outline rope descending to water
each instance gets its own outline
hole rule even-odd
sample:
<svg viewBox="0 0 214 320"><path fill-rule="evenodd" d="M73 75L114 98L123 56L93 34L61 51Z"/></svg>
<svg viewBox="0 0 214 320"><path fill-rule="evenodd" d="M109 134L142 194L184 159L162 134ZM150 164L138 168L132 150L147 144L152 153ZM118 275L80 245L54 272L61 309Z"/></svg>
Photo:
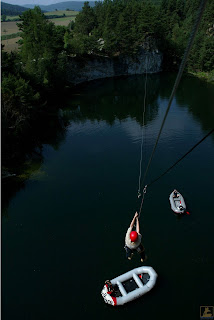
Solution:
<svg viewBox="0 0 214 320"><path fill-rule="evenodd" d="M141 185L142 167L142 163L143 151L143 147L145 131L145 117L146 105L146 101L147 83L147 66L148 62L146 58L146 76L144 90L144 96L143 113L143 122L141 130L141 152L139 168L139 179L138 194L138 198L142 197L141 196Z"/></svg>

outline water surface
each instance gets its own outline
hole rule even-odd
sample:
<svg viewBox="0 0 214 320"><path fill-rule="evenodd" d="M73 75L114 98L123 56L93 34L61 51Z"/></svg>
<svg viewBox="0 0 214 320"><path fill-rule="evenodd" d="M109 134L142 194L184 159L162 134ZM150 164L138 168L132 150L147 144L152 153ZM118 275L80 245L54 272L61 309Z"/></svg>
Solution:
<svg viewBox="0 0 214 320"><path fill-rule="evenodd" d="M155 288L145 296L120 308L115 308L105 305L100 294L104 281L141 265L139 256L135 255L131 262L125 259L124 244L125 233L135 211L139 209L140 204L137 198L145 76L133 77L101 80L79 87L63 108L63 116L68 124L57 136L44 140L42 156L43 160L24 185L9 201L7 212L2 221L2 319L69 319L75 317L79 319L129 319L135 317L146 319L199 319L200 306L213 305L213 292L214 282L213 275L214 257L213 226L214 136L210 136L195 150L169 173L148 189L140 220L143 242L148 257L145 264L153 267L158 274L158 280ZM146 184L155 178L170 166L214 127L214 93L213 86L195 78L185 77L181 82L164 127L148 176ZM142 170L144 171L156 139L164 115L175 78L175 74L149 75L147 86L147 102L145 119ZM171 211L168 199L169 195L174 188L178 189L185 198L190 215L179 218Z"/></svg>

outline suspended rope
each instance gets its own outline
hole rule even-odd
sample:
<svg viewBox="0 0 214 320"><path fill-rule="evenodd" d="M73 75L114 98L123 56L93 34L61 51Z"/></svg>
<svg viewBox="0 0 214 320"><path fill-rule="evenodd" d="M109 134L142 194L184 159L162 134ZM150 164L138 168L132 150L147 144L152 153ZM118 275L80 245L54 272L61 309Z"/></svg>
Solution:
<svg viewBox="0 0 214 320"><path fill-rule="evenodd" d="M213 128L210 132L197 143L186 153L178 160L170 167L158 177L148 184L146 187L151 185L162 177L167 173L174 167L182 160L190 153L201 143L210 135L214 132L214 130Z"/></svg>
<svg viewBox="0 0 214 320"><path fill-rule="evenodd" d="M139 179L138 194L138 198L140 198L141 194L141 185L142 167L143 149L144 138L145 124L145 120L146 102L147 84L147 67L148 61L146 58L146 75L144 89L144 98L143 111L143 115L141 133L141 152L139 168Z"/></svg>
<svg viewBox="0 0 214 320"><path fill-rule="evenodd" d="M140 218L140 216L143 204L145 195L147 190L147 186L145 186L143 190L143 193L140 207L138 215L138 218Z"/></svg>
<svg viewBox="0 0 214 320"><path fill-rule="evenodd" d="M172 101L174 97L185 67L193 42L197 31L206 5L207 0L202 0L199 8L195 24L189 38L188 44L184 53L184 54L178 73L170 98L168 104L159 132L152 152L143 178L142 185L144 185L147 174L157 146L163 127L169 111L171 106ZM141 213L144 198L143 196L141 203L139 214Z"/></svg>

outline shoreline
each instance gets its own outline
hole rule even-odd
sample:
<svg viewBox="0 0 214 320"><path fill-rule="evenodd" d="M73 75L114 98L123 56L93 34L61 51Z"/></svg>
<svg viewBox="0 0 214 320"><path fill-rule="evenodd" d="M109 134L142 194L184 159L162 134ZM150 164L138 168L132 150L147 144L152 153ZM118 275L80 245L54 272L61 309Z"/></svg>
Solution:
<svg viewBox="0 0 214 320"><path fill-rule="evenodd" d="M188 70L187 75L194 76L202 80L204 80L208 83L214 84L214 71L208 72L201 72L203 71L193 72L189 71Z"/></svg>

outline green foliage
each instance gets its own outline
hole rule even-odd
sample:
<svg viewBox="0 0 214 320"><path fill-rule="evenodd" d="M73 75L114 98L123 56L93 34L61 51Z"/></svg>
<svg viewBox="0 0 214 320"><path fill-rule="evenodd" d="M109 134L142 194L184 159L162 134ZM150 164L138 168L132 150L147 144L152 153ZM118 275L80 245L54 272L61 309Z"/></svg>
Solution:
<svg viewBox="0 0 214 320"><path fill-rule="evenodd" d="M68 30L71 30L69 31L74 30L75 23L72 19L72 22L71 20L68 26Z"/></svg>
<svg viewBox="0 0 214 320"><path fill-rule="evenodd" d="M64 48L67 49L68 49L69 44L70 40L70 34L69 30L66 30L66 31L64 35Z"/></svg>
<svg viewBox="0 0 214 320"><path fill-rule="evenodd" d="M54 23L47 21L39 6L34 8L35 9L24 12L22 16L21 15L22 22L18 24L19 28L22 32L22 43L20 53L24 65L25 71L36 84L45 87L52 87L56 85L57 81L55 74L55 70L58 66L59 56L64 48L64 44L63 40L66 28L62 26L55 26ZM64 82L60 79L58 79L58 85L63 86Z"/></svg>
<svg viewBox="0 0 214 320"><path fill-rule="evenodd" d="M1 55L2 59L2 63L1 67L2 71L2 78L10 73L13 74L20 74L21 70L21 63L20 58L17 52L11 52L10 54L4 51L3 52L3 48L4 46L2 45L2 51Z"/></svg>
<svg viewBox="0 0 214 320"><path fill-rule="evenodd" d="M200 0L163 0L161 8L163 14L165 18L167 29L166 28L167 40L173 50L173 54L170 58L174 57L171 61L178 62L181 60L196 18L197 12L200 4ZM214 1L208 0L202 19L193 44L187 64L187 69L190 71L194 71L198 70L203 71L209 71L214 69L213 53L214 31L213 25L214 17Z"/></svg>
<svg viewBox="0 0 214 320"><path fill-rule="evenodd" d="M96 2L95 7L91 8L88 2L85 2L83 9L76 18L75 22L74 33L70 35L74 38L73 43L72 50L78 53L87 54L88 52L83 49L88 50L88 45L84 46L82 41L86 41L88 43L94 43L95 47L90 49L94 52L98 52L102 51L104 54L113 55L123 53L134 54L137 50L137 49L148 36L153 36L159 39L161 30L158 7L148 1L143 1L133 0L129 1L119 0L105 0L102 2ZM100 39L104 41L104 45L100 49L99 44ZM93 36L93 41L88 39L88 38ZM81 40L74 39L77 37L81 38ZM97 43L94 42L96 38Z"/></svg>
<svg viewBox="0 0 214 320"><path fill-rule="evenodd" d="M47 21L41 11L37 6L34 10L25 11L21 17L22 21L19 25L22 39L20 42L21 48L19 53L14 53L8 54L2 50L2 131L3 141L2 146L5 155L13 153L18 153L23 141L27 136L32 134L32 128L42 109L41 102L47 99L47 93L53 94L56 88L58 92L65 86L65 73L67 62L67 56L64 50L64 44L63 39L66 31L66 27L56 26L52 23Z"/></svg>
<svg viewBox="0 0 214 320"><path fill-rule="evenodd" d="M93 8L92 9L89 5L89 2L85 2L81 12L77 15L76 20L75 26L74 28L76 33L77 33L88 36L89 34L94 28L96 24L96 19Z"/></svg>
<svg viewBox="0 0 214 320"><path fill-rule="evenodd" d="M22 14L22 12L27 11L25 10L29 10L27 8L20 6L16 5L12 5L4 2L1 2L1 14L3 15L14 16Z"/></svg>
<svg viewBox="0 0 214 320"><path fill-rule="evenodd" d="M39 94L33 89L28 80L24 79L24 75L22 73L22 64L19 56L16 52L8 53L2 51L2 81L1 85L2 101L2 134L3 138L2 140L3 150L7 146L8 142L12 144L16 144L17 142L28 129L30 120L34 109L35 104L38 103L39 98Z"/></svg>
<svg viewBox="0 0 214 320"><path fill-rule="evenodd" d="M21 36L21 32L17 32L19 33L8 34L10 35L5 35L1 36L1 40L4 40L16 38L20 36Z"/></svg>
<svg viewBox="0 0 214 320"><path fill-rule="evenodd" d="M83 9L76 18L75 24L72 32L66 35L65 43L65 47L68 53L83 55L91 52L110 55L117 55L123 53L133 55L138 51L139 46L149 39L153 39L158 44L159 48L164 54L164 68L170 69L177 68L181 60L187 44L191 31L193 27L199 6L201 0L162 0L161 5L157 5L155 1L137 0L103 0L105 1L96 2L95 7L91 8L88 2L85 2ZM214 30L213 26L214 16L214 1L208 0L207 4L188 62L187 69L194 70L198 69L204 71L212 70L214 68L213 63L213 48ZM102 47L98 45L101 39L103 43Z"/></svg>
<svg viewBox="0 0 214 320"><path fill-rule="evenodd" d="M54 14L50 15L45 15L45 18L48 19L52 19L61 18L66 16L64 12L63 14L58 15Z"/></svg>
<svg viewBox="0 0 214 320"><path fill-rule="evenodd" d="M24 131L26 131L29 125L29 119L30 121L33 106L39 98L39 93L36 94L32 88L29 84L29 82L19 76L16 76L12 74L8 74L8 76L4 76L2 82L2 128L3 138L4 142L18 137L20 138Z"/></svg>
<svg viewBox="0 0 214 320"><path fill-rule="evenodd" d="M82 35L77 36L79 37L74 37L70 40L69 47L70 52L71 52L80 56L86 54L84 53L90 54L94 52L97 48L98 45L97 40L93 35L89 37L90 36Z"/></svg>
<svg viewBox="0 0 214 320"><path fill-rule="evenodd" d="M159 49L164 55L164 69L171 69L178 68L188 41L197 13L200 0L163 0L160 6L157 1L141 0L105 0L97 3L92 9L86 1L81 12L77 15L75 23L71 21L68 27L56 26L51 22L47 20L39 7L24 12L20 17L21 21L18 25L21 33L20 47L20 53L10 53L2 52L2 144L3 154L11 145L16 146L16 150L20 149L24 137L28 135L33 122L38 116L41 102L43 97L51 96L65 87L66 81L65 77L68 55L74 55L83 56L91 54L100 54L112 56L123 54L134 55L138 52L139 47L149 43L148 50L153 50L151 43L156 43ZM192 73L199 73L210 81L214 81L214 28L213 24L214 18L214 4L213 0L208 0L207 5L188 60L187 69Z"/></svg>

